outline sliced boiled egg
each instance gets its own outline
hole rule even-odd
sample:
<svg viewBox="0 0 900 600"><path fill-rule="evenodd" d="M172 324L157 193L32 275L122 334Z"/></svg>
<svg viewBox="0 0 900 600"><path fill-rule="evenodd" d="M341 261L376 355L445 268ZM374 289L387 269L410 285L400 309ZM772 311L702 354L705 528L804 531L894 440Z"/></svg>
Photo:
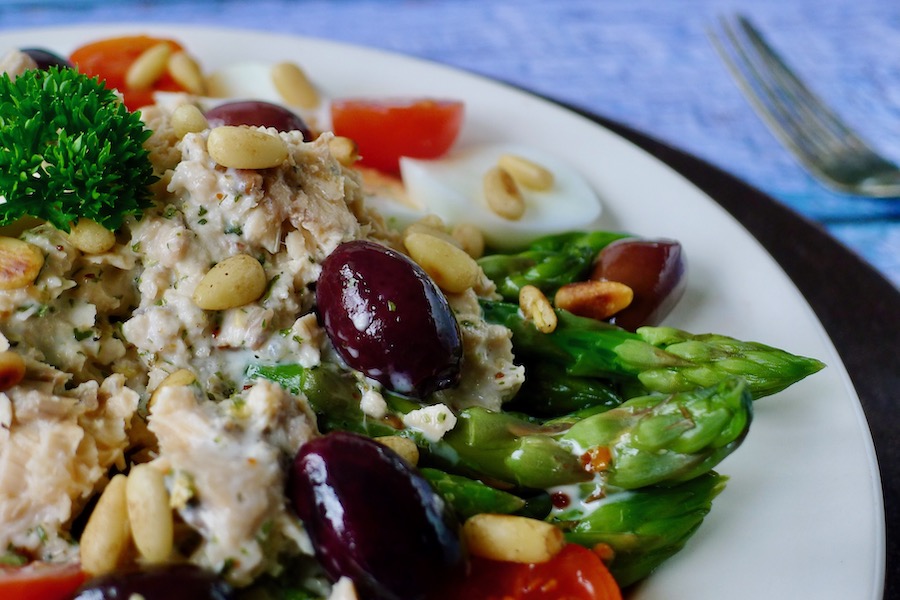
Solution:
<svg viewBox="0 0 900 600"><path fill-rule="evenodd" d="M398 202L385 195L377 195L369 202L394 225L403 227L429 214L436 214L448 223L470 223L480 227L489 246L501 249L521 247L537 237L590 226L601 214L600 200L581 174L566 161L535 148L510 144L496 144L458 149L437 160L422 160L403 157L400 161L401 176L406 192L405 202ZM501 217L488 206L483 187L483 177L505 154L521 157L548 170L554 178L548 189L531 189L524 185L517 185L526 206L523 215L515 220Z"/></svg>

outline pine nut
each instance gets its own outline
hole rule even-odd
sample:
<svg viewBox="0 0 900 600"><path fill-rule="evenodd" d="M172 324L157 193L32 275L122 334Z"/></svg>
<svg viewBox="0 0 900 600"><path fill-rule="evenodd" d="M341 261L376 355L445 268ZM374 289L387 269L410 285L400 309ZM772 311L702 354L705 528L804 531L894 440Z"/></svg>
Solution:
<svg viewBox="0 0 900 600"><path fill-rule="evenodd" d="M178 369L165 377L153 391L148 402L148 407L152 407L161 389L167 386L183 386L190 385L196 382L196 377L192 372L186 369Z"/></svg>
<svg viewBox="0 0 900 600"><path fill-rule="evenodd" d="M432 214L427 215L409 225L403 230L402 235L404 239L413 233L418 233L427 234L441 239L458 247L462 247L459 243L448 231L446 226L443 221L439 216Z"/></svg>
<svg viewBox="0 0 900 600"><path fill-rule="evenodd" d="M19 289L31 284L35 281L44 263L44 257L42 252L38 247L19 239L8 237L0 237L0 290Z"/></svg>
<svg viewBox="0 0 900 600"><path fill-rule="evenodd" d="M483 192L489 208L497 215L508 220L518 220L523 216L525 209L524 199L515 181L509 173L499 167L493 167L486 172L483 178Z"/></svg>
<svg viewBox="0 0 900 600"><path fill-rule="evenodd" d="M358 147L355 141L349 138L341 136L335 136L329 140L328 146L331 153L334 157L341 165L349 167L354 165L359 158Z"/></svg>
<svg viewBox="0 0 900 600"><path fill-rule="evenodd" d="M411 233L404 238L404 244L411 257L435 282L444 291L450 293L460 293L476 285L480 279L481 269L472 257L453 244L438 237L423 233Z"/></svg>
<svg viewBox="0 0 900 600"><path fill-rule="evenodd" d="M410 439L400 436L381 436L374 439L378 442L389 448L395 452L410 465L414 466L418 463L419 457L419 450L415 443Z"/></svg>
<svg viewBox="0 0 900 600"><path fill-rule="evenodd" d="M98 223L90 219L84 218L80 218L70 229L68 236L70 243L83 253L88 254L101 254L110 250L115 245L116 239L114 233Z"/></svg>
<svg viewBox="0 0 900 600"><path fill-rule="evenodd" d="M150 89L166 71L170 55L172 54L172 48L167 42L161 42L144 51L129 67L126 72L125 79L126 87L133 90L145 90Z"/></svg>
<svg viewBox="0 0 900 600"><path fill-rule="evenodd" d="M541 165L537 163L518 155L510 154L504 154L498 160L498 166L509 173L517 183L527 188L539 191L545 191L551 189L554 183L554 178L553 173Z"/></svg>
<svg viewBox="0 0 900 600"><path fill-rule="evenodd" d="M288 154L287 145L281 137L260 130L242 126L220 126L211 130L207 142L207 148L210 155L216 163L226 168L247 169L265 169L279 166L287 160Z"/></svg>
<svg viewBox="0 0 900 600"><path fill-rule="evenodd" d="M519 302L520 308L525 317L533 322L536 328L543 333L552 333L556 328L558 323L558 319L553 307L544 293L538 287L531 285L525 285L520 289L519 296Z"/></svg>
<svg viewBox="0 0 900 600"><path fill-rule="evenodd" d="M633 290L628 286L619 282L603 280L599 281L592 280L567 284L561 287L555 294L554 302L558 308L566 310L577 315L602 320L610 317L630 305L633 299Z"/></svg>
<svg viewBox="0 0 900 600"><path fill-rule="evenodd" d="M296 64L289 62L282 62L273 66L271 70L272 82L276 89L287 104L307 109L312 109L318 106L320 102L319 94L302 69Z"/></svg>
<svg viewBox="0 0 900 600"><path fill-rule="evenodd" d="M485 243L484 236L481 230L477 227L471 224L465 223L459 223L451 230L451 235L461 248L474 259L480 258L484 255Z"/></svg>
<svg viewBox="0 0 900 600"><path fill-rule="evenodd" d="M204 95L205 91L205 80L201 69L198 63L189 55L183 51L177 51L170 55L167 62L167 69L170 76L188 92L195 95Z"/></svg>
<svg viewBox="0 0 900 600"><path fill-rule="evenodd" d="M243 306L260 298L265 291L267 284L266 272L259 261L247 254L236 254L216 264L201 280L193 294L193 300L198 307L205 310L223 310Z"/></svg>
<svg viewBox="0 0 900 600"><path fill-rule="evenodd" d="M13 351L4 351L0 353L0 392L5 391L15 386L23 380L26 372L26 367L24 359L17 353Z"/></svg>
<svg viewBox="0 0 900 600"><path fill-rule="evenodd" d="M87 522L80 541L80 557L83 570L92 575L100 575L114 571L125 562L130 549L131 533L126 500L126 476L117 473L107 484Z"/></svg>
<svg viewBox="0 0 900 600"><path fill-rule="evenodd" d="M462 534L467 549L474 556L495 560L523 563L540 563L548 561L560 551L565 543L564 537L561 530L547 522L520 516L511 515L482 513L469 518L463 525Z"/></svg>
<svg viewBox="0 0 900 600"><path fill-rule="evenodd" d="M174 541L172 509L169 505L169 495L165 486L163 474L153 467L146 464L134 465L127 478L126 487L126 497L129 521L134 542L142 558L148 563L152 564L164 562L172 553Z"/></svg>
<svg viewBox="0 0 900 600"><path fill-rule="evenodd" d="M180 139L189 133L197 133L208 128L209 125L206 118L200 109L196 106L192 104L182 104L175 108L170 118L170 123L176 135Z"/></svg>

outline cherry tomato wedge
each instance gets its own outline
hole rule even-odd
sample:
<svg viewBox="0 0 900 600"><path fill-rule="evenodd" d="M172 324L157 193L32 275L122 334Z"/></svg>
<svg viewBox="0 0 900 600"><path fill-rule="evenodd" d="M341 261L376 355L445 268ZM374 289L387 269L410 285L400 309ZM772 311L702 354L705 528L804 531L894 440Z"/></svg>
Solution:
<svg viewBox="0 0 900 600"><path fill-rule="evenodd" d="M183 49L177 41L143 35L102 39L82 46L71 53L70 60L79 71L93 77L99 77L109 88L116 89L123 94L126 106L132 111L153 103L153 91L184 91L183 87L176 82L167 72L163 74L151 89L141 90L128 89L126 85L126 73L133 62L146 50L161 43L168 43L174 52Z"/></svg>
<svg viewBox="0 0 900 600"><path fill-rule="evenodd" d="M380 99L348 98L333 100L331 107L332 126L335 134L353 139L358 145L361 165L371 167L387 173L398 173L400 156L424 159L437 158L447 152L458 136L463 122L464 105L461 101L429 98L409 99Z"/></svg>
<svg viewBox="0 0 900 600"><path fill-rule="evenodd" d="M483 600L620 600L622 596L619 587L603 562L595 552L576 544L568 544L549 562L537 564L525 564L495 561L476 558L471 559L471 572L465 579L444 592L437 600L459 600L476 598Z"/></svg>
<svg viewBox="0 0 900 600"><path fill-rule="evenodd" d="M78 564L61 564L39 563L35 562L22 567L0 568L0 598L22 600L62 600L70 598L80 585L85 581L86 577Z"/></svg>

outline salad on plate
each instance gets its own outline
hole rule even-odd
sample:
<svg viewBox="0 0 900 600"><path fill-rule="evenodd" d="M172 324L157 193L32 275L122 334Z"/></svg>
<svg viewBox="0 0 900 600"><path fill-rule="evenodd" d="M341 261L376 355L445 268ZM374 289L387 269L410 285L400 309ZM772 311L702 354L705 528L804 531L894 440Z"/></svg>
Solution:
<svg viewBox="0 0 900 600"><path fill-rule="evenodd" d="M687 332L663 321L685 290L689 259L677 240L586 229L604 207L575 168L544 150L498 140L472 147L455 144L466 113L463 100L426 97L331 97L295 63L237 63L211 73L190 55L189 42L136 35L89 41L64 58L47 49L13 48L2 59L0 85L0 543L4 549L0 595L45 598L304 598L353 599L562 598L613 599L680 550L701 523L728 479L714 470L749 435L755 399L777 393L825 366L820 361L724 334Z"/></svg>

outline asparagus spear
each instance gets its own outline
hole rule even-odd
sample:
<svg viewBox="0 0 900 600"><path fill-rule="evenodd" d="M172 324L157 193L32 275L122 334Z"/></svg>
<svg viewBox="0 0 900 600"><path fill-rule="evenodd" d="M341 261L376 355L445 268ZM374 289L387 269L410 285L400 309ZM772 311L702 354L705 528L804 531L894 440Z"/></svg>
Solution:
<svg viewBox="0 0 900 600"><path fill-rule="evenodd" d="M685 481L706 473L739 446L748 431L752 416L752 401L743 379L732 377L715 386L664 396L657 394L631 399L617 408L585 418L572 426L559 440L570 444L598 462L595 466L603 475L606 485L624 489L634 489L656 484Z"/></svg>
<svg viewBox="0 0 900 600"><path fill-rule="evenodd" d="M516 254L489 254L478 261L485 273L497 286L498 293L507 301L516 301L521 287L529 284L537 287L550 296L560 287L565 284L586 279L592 263L599 251L611 242L627 236L621 233L596 231L592 232L571 232L542 237L530 244L526 250Z"/></svg>
<svg viewBox="0 0 900 600"><path fill-rule="evenodd" d="M554 513L549 520L562 528L568 541L591 547L601 544L609 546L615 553L609 567L620 586L625 587L649 575L657 566L680 550L698 527L710 509L713 499L724 489L727 478L712 471L686 482L670 487L649 487L634 491L614 493L601 500L590 500L590 486L585 486L585 494L573 500L569 508Z"/></svg>
<svg viewBox="0 0 900 600"><path fill-rule="evenodd" d="M516 355L528 361L548 361L561 366L571 375L604 377L640 383L646 390L668 393L710 386L736 374L744 378L754 399L778 392L824 367L820 361L796 355L755 342L746 342L715 334L696 335L668 327L643 327L632 333L604 322L579 316L557 309L558 325L553 333L543 334L524 318L516 304L487 300L481 300L483 312L486 321L506 325L513 333L513 344Z"/></svg>
<svg viewBox="0 0 900 600"><path fill-rule="evenodd" d="M444 467L477 477L488 477L509 485L539 489L591 479L591 474L582 469L577 456L551 436L562 431L558 426L543 426L516 415L489 411L476 406L459 412L457 425L441 439L434 441L415 429L397 426L404 415L422 405L392 394L385 395L390 413L389 419L372 419L359 408L359 393L353 376L335 365L325 364L309 370L295 363L271 366L251 365L245 374L248 379L262 377L273 380L294 393L304 393L317 416L322 431L346 430L374 437L385 435L398 435L409 438L434 461Z"/></svg>
<svg viewBox="0 0 900 600"><path fill-rule="evenodd" d="M525 500L513 494L491 487L481 481L445 472L434 468L425 467L420 469L421 473L441 496L447 501L462 521L476 514L483 513L509 514L517 512L524 508L526 504Z"/></svg>
<svg viewBox="0 0 900 600"><path fill-rule="evenodd" d="M541 362L525 363L526 380L516 395L504 408L508 410L521 412L540 417L555 417L586 410L597 412L617 406L623 402L623 397L611 382L599 378L577 376L568 374L557 365Z"/></svg>
<svg viewBox="0 0 900 600"><path fill-rule="evenodd" d="M659 394L632 399L615 409L578 420L566 418L540 423L518 415L472 407L459 412L456 426L439 440L429 439L415 429L392 426L388 420L368 418L359 407L355 380L337 367L323 365L309 370L297 365L251 366L247 377L267 377L296 392L301 391L308 397L323 430L343 429L371 436L400 435L411 438L437 465L480 479L486 478L518 488L543 489L592 480L599 471L592 465L585 466L583 455L595 448L605 448L613 460L609 469L603 474L608 484L628 489L666 480L683 480L712 468L739 444L750 422L750 405L743 381L735 378L714 388L681 393L667 397ZM388 394L388 405L396 422L420 404Z"/></svg>

